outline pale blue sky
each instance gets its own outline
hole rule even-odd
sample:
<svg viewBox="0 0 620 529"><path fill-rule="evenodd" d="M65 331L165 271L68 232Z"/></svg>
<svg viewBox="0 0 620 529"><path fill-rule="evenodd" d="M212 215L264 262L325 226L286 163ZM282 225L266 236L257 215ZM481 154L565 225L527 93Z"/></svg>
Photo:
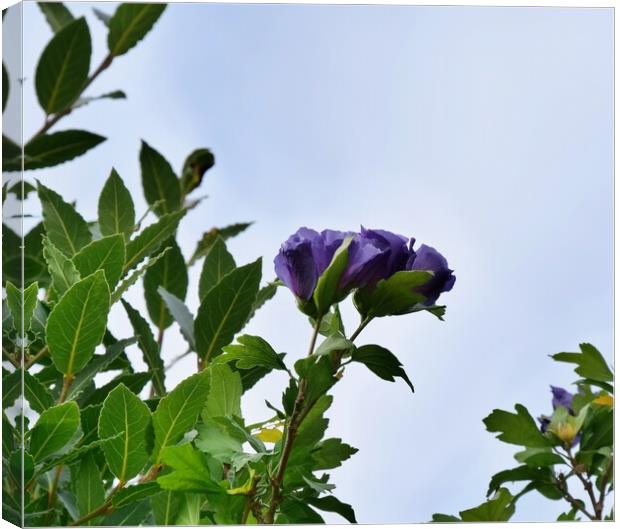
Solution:
<svg viewBox="0 0 620 529"><path fill-rule="evenodd" d="M480 421L495 407L507 408L520 401L537 414L550 411L548 384L568 385L575 377L569 366L556 365L546 355L575 348L580 341L591 341L611 359L613 331L612 309L613 117L613 13L611 9L184 4L169 7L147 40L116 62L89 90L92 95L120 88L127 92L129 100L94 103L66 118L58 128L87 128L110 138L96 150L70 164L29 174L78 202L79 209L92 219L101 186L114 165L137 197L138 211L144 210L137 155L141 137L163 153L177 170L190 150L207 145L216 153L217 166L207 174L203 189L211 197L183 220L180 237L186 257L205 229L242 220L256 220L252 229L229 244L240 264L264 256L266 279L273 277L272 260L282 240L301 226L352 230L361 225L391 229L437 247L446 255L458 278L454 290L442 299L449 307L444 324L425 314L376 321L361 337L361 343L379 343L391 349L404 364L417 389L413 397L404 383L388 384L359 367L349 369L336 390L330 430L361 450L333 474L337 496L355 507L360 522L422 522L436 512L454 513L482 502L491 474L516 464L511 455L517 450L494 440ZM295 310L292 296L283 289L246 330L263 336L292 359L302 355L309 337L309 325ZM37 56L51 34L34 3L24 9L25 136L29 136L42 122L32 83ZM263 398L276 401L286 381L276 377L248 392L243 405L250 420L268 417ZM514 520L553 520L565 507L530 494L523 499ZM94 36L94 64L105 53L105 30L89 9L93 4L71 4L74 14L86 14ZM170 357L184 350L176 330L165 337ZM171 372L171 383L190 374L195 362L188 360ZM122 311L115 310L113 322L118 335L130 334ZM188 304L196 310L197 267ZM350 328L357 322L349 305L344 309ZM140 289L134 289L130 300L142 306ZM110 13L112 4L97 5Z"/></svg>

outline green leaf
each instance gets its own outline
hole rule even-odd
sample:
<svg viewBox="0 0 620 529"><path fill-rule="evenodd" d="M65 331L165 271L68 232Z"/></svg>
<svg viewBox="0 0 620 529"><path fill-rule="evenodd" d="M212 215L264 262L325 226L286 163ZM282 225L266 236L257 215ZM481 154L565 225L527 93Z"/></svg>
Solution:
<svg viewBox="0 0 620 529"><path fill-rule="evenodd" d="M500 489L495 498L488 501L475 508L459 512L462 520L467 522L490 521L508 521L514 513L515 508L512 502L513 498L508 489Z"/></svg>
<svg viewBox="0 0 620 529"><path fill-rule="evenodd" d="M79 130L66 130L37 136L24 147L24 170L31 170L51 167L64 163L84 154L104 141L104 137L87 131ZM21 153L16 157L6 161L6 171L19 171L21 167Z"/></svg>
<svg viewBox="0 0 620 529"><path fill-rule="evenodd" d="M507 411L496 409L488 416L483 421L486 427L489 432L499 432L498 439L504 442L529 447L538 447L542 448L551 446L551 442L542 434L526 408L518 403L515 407L517 413L515 414Z"/></svg>
<svg viewBox="0 0 620 529"><path fill-rule="evenodd" d="M74 20L74 18L69 10L65 6L62 2L39 2L37 3L51 28L55 33Z"/></svg>
<svg viewBox="0 0 620 529"><path fill-rule="evenodd" d="M164 366L163 361L160 355L159 347L154 338L148 323L137 310L132 307L128 302L123 299L121 301L129 318L131 324L138 339L138 344L143 354L144 361L149 367L153 380L153 384L156 394L164 396L166 392L164 380Z"/></svg>
<svg viewBox="0 0 620 529"><path fill-rule="evenodd" d="M189 281L184 257L175 239L171 238L163 244L171 249L156 264L148 269L144 277L144 291L147 308L151 320L157 328L162 330L172 325L173 319L164 301L159 293L157 288L162 287L181 301L185 298Z"/></svg>
<svg viewBox="0 0 620 529"><path fill-rule="evenodd" d="M81 277L85 277L99 270L103 270L108 285L111 292L120 279L125 261L125 245L123 235L117 234L95 240L80 250L73 258L73 262Z"/></svg>
<svg viewBox="0 0 620 529"><path fill-rule="evenodd" d="M223 364L218 365L214 364L208 368L210 375L210 389L202 415L204 418L241 416L241 409L240 405L241 395L243 390L240 377L238 373L234 372L227 366Z"/></svg>
<svg viewBox="0 0 620 529"><path fill-rule="evenodd" d="M150 497L161 492L161 489L156 482L146 482L144 483L140 483L120 490L113 496L113 500L112 502L115 508L119 508L145 498Z"/></svg>
<svg viewBox="0 0 620 529"><path fill-rule="evenodd" d="M8 101L10 85L8 74L4 62L2 64L2 107L3 113L6 107Z"/></svg>
<svg viewBox="0 0 620 529"><path fill-rule="evenodd" d="M195 342L193 326L194 324L194 317L182 300L181 300L161 287L159 287L158 291L168 310L172 317L177 323L179 326L181 333L189 345L191 350L195 350Z"/></svg>
<svg viewBox="0 0 620 529"><path fill-rule="evenodd" d="M31 192L36 192L36 188L29 182L24 180L17 182L8 189L8 193L14 194L17 199L21 201L26 200Z"/></svg>
<svg viewBox="0 0 620 529"><path fill-rule="evenodd" d="M183 493L180 493L172 491L164 491L151 499L151 505L154 517L155 524L162 526L175 525L175 521L178 514L181 500Z"/></svg>
<svg viewBox="0 0 620 529"><path fill-rule="evenodd" d="M203 422L197 425L198 435L195 441L196 446L207 454L222 462L231 463L234 456L243 453L242 445L245 440L236 432L232 432L228 430L218 420L203 418Z"/></svg>
<svg viewBox="0 0 620 529"><path fill-rule="evenodd" d="M202 302L199 308L194 325L197 351L206 364L211 358L220 354L222 347L231 343L234 337L244 325L250 313L258 291L261 275L262 262L259 258L257 261L235 269L225 276L216 286L211 289Z"/></svg>
<svg viewBox="0 0 620 529"><path fill-rule="evenodd" d="M147 449L146 432L151 420L151 414L147 405L124 385L120 384L112 391L104 401L99 420L98 432L100 438L112 437L122 432L122 436L109 441L103 444L103 449L108 466L113 474L124 483L138 474L145 466L149 457Z"/></svg>
<svg viewBox="0 0 620 529"><path fill-rule="evenodd" d="M305 393L305 406L312 406L315 400L324 394L337 382L335 366L330 358L325 356L317 357L314 355L297 361L294 366L300 377L307 379L307 385Z"/></svg>
<svg viewBox="0 0 620 529"><path fill-rule="evenodd" d="M47 264L48 270L51 277L53 287L58 296L62 296L71 286L80 280L80 274L77 270L74 263L51 242L48 237L43 237L43 256Z"/></svg>
<svg viewBox="0 0 620 529"><path fill-rule="evenodd" d="M153 425L155 436L155 443L153 453L153 460L156 465L161 461L161 453L164 447L176 444L183 436L187 432L194 426L209 393L209 379L208 372L204 371L191 376L183 381L165 397L161 400L153 416Z"/></svg>
<svg viewBox="0 0 620 529"><path fill-rule="evenodd" d="M74 399L83 392L95 377L98 374L102 372L116 359L121 355L126 348L136 342L135 338L119 340L119 341L107 347L104 355L94 355L92 359L77 375L72 383L68 393L68 399Z"/></svg>
<svg viewBox="0 0 620 529"><path fill-rule="evenodd" d="M10 473L14 480L17 484L28 483L34 474L34 461L31 455L26 450L18 450L11 454L10 463ZM23 482L22 479L22 471L23 473Z"/></svg>
<svg viewBox="0 0 620 529"><path fill-rule="evenodd" d="M575 372L581 376L587 378L600 382L613 382L613 374L609 368L603 356L595 347L588 343L583 343L579 346L582 352L578 353L571 353L563 352L552 355L552 358L557 361L577 364Z"/></svg>
<svg viewBox="0 0 620 529"><path fill-rule="evenodd" d="M241 233L251 226L252 222L247 223L237 223L221 228L213 228L207 232L204 233L200 241L198 242L197 247L187 265L191 266L199 259L204 256L219 237L226 241L226 240L235 236Z"/></svg>
<svg viewBox="0 0 620 529"><path fill-rule="evenodd" d="M342 465L342 462L348 459L359 450L345 443L340 439L336 438L325 439L311 454L316 463L313 467L314 470L336 468Z"/></svg>
<svg viewBox="0 0 620 529"><path fill-rule="evenodd" d="M394 377L400 377L406 382L413 392L414 388L411 382L398 359L389 350L377 345L366 345L358 348L352 353L352 360L363 364L374 373L382 379L393 382L395 381Z"/></svg>
<svg viewBox="0 0 620 529"><path fill-rule="evenodd" d="M8 281L6 284L6 295L7 303L13 318L14 326L20 338L26 334L30 329L31 325L31 321L37 304L38 286L36 282L31 284L24 290L18 288Z"/></svg>
<svg viewBox="0 0 620 529"><path fill-rule="evenodd" d="M342 502L332 495L319 498L307 498L306 501L311 505L325 512L333 512L339 514L349 522L352 523L357 523L354 511L351 505Z"/></svg>
<svg viewBox="0 0 620 529"><path fill-rule="evenodd" d="M443 514L439 513L435 513L432 517L432 521L435 522L461 522L462 520L456 516Z"/></svg>
<svg viewBox="0 0 620 529"><path fill-rule="evenodd" d="M181 205L181 194L179 181L174 171L168 162L161 154L143 141L142 142L140 153L140 161L144 194L147 202L153 209L156 215L160 216L167 213L171 213L179 209Z"/></svg>
<svg viewBox="0 0 620 529"><path fill-rule="evenodd" d="M87 80L89 71L91 54L91 40L88 25L83 17L66 25L56 33L43 51L36 69L35 80L36 93L41 106L48 115L62 111L69 107L79 96Z"/></svg>
<svg viewBox="0 0 620 529"><path fill-rule="evenodd" d="M399 271L388 278L378 282L375 288L369 289L362 289L356 292L354 300L357 309L363 317L380 317L404 314L417 310L422 310L419 304L425 301L426 297L415 290L429 281L434 273L426 271Z"/></svg>
<svg viewBox="0 0 620 529"><path fill-rule="evenodd" d="M109 27L109 22L112 16L96 8L93 8L93 12L98 19L107 27Z"/></svg>
<svg viewBox="0 0 620 529"><path fill-rule="evenodd" d="M102 403L110 392L120 384L123 384L134 393L139 393L152 378L150 372L139 372L137 373L127 373L119 375L109 382L93 391L83 395L80 401L80 406L92 406Z"/></svg>
<svg viewBox="0 0 620 529"><path fill-rule="evenodd" d="M255 367L263 367L272 370L286 370L286 367L282 359L271 346L269 343L259 336L243 335L237 338L238 344L230 345L223 347L224 353L217 358L216 363L225 363L234 362L235 368L244 370L251 369Z"/></svg>
<svg viewBox="0 0 620 529"><path fill-rule="evenodd" d="M91 242L91 236L88 225L81 215L57 193L38 182L38 194L42 204L43 222L48 239L53 243L55 247L67 256L72 257L83 247Z"/></svg>
<svg viewBox="0 0 620 529"><path fill-rule="evenodd" d="M101 192L98 203L98 213L99 227L102 235L113 235L121 232L128 240L135 226L135 213L134 204L130 193L123 181L116 171L112 169L111 173L104 186Z"/></svg>
<svg viewBox="0 0 620 529"><path fill-rule="evenodd" d="M159 477L157 481L163 489L188 492L217 493L215 494L224 492L220 485L210 477L210 470L206 456L202 453L191 446L191 444L184 444L179 446L170 446L163 449L161 458L163 463L173 468L174 471Z"/></svg>
<svg viewBox="0 0 620 529"><path fill-rule="evenodd" d="M109 526L113 527L118 526L137 526L142 525L144 521L148 518L151 512L150 509L150 503L148 499L144 499L124 506L117 510L113 511L105 517L101 523L101 526Z"/></svg>
<svg viewBox="0 0 620 529"><path fill-rule="evenodd" d="M526 465L499 472L492 476L487 493L487 497L498 491L502 485L509 482L524 481L539 481L543 482L552 480L552 474L548 468L542 469L534 468Z"/></svg>
<svg viewBox="0 0 620 529"><path fill-rule="evenodd" d="M552 452L550 448L527 448L526 450L519 452L514 456L517 461L525 464L530 467L545 467L552 466L556 464L562 464L564 461L562 457L556 453Z"/></svg>
<svg viewBox="0 0 620 529"><path fill-rule="evenodd" d="M53 406L54 400L51 394L46 387L27 371L23 371L23 383L24 395L30 406L35 412L40 413ZM19 369L3 377L2 381L3 391L2 402L5 409L12 405L17 398L21 396L22 388L22 370Z"/></svg>
<svg viewBox="0 0 620 529"><path fill-rule="evenodd" d="M205 172L211 168L215 163L214 156L209 149L201 148L193 151L187 158L184 163L181 178L181 186L182 194L186 195L195 189L200 186Z"/></svg>
<svg viewBox="0 0 620 529"><path fill-rule="evenodd" d="M142 40L151 29L166 7L166 4L157 4L149 3L135 4L123 3L117 9L109 21L108 48L112 56L118 56L124 54Z"/></svg>
<svg viewBox="0 0 620 529"><path fill-rule="evenodd" d="M81 458L77 466L75 476L72 475L72 480L74 487L76 500L76 504L79 516L84 516L99 507L104 503L105 493L99 468L92 453L89 453ZM101 518L97 517L86 522L84 525L97 525Z"/></svg>
<svg viewBox="0 0 620 529"><path fill-rule="evenodd" d="M351 242L351 238L347 237L336 251L329 265L319 278L313 296L314 301L318 315L326 314L329 310L331 305L341 300L342 296L338 294L338 284L343 273L347 265L349 256L349 246Z"/></svg>
<svg viewBox="0 0 620 529"><path fill-rule="evenodd" d="M106 99L127 99L126 93L121 90L117 90L109 92L96 96L89 96L87 97L83 96L79 98L72 106L73 110L80 108L94 101Z"/></svg>
<svg viewBox="0 0 620 529"><path fill-rule="evenodd" d="M130 287L134 285L142 275L144 275L148 269L156 264L159 260L163 258L170 248L166 247L162 251L151 257L141 266L130 273L119 285L113 293L111 297L111 304L116 303Z"/></svg>
<svg viewBox="0 0 620 529"><path fill-rule="evenodd" d="M224 240L218 236L206 256L204 260L199 282L199 298L201 302L210 290L220 282L222 278L236 267L234 259L227 249Z"/></svg>
<svg viewBox="0 0 620 529"><path fill-rule="evenodd" d="M49 315L46 327L46 335L51 357L57 369L66 375L72 376L88 363L92 356L97 345L101 343L106 328L110 299L107 285L103 271L98 271L75 284L68 290L54 307Z"/></svg>
<svg viewBox="0 0 620 529"><path fill-rule="evenodd" d="M136 237L129 242L126 249L126 262L124 272L127 272L136 266L146 257L158 250L162 244L174 234L181 219L185 214L187 210L181 210L176 212L164 215L155 223L147 227Z"/></svg>
<svg viewBox="0 0 620 529"><path fill-rule="evenodd" d="M328 336L317 348L314 354L318 356L327 355L336 352L341 352L345 354L354 350L354 346L352 342L341 335L335 334L334 335Z"/></svg>
<svg viewBox="0 0 620 529"><path fill-rule="evenodd" d="M75 402L67 402L48 409L42 413L30 433L30 445L29 450L33 457L35 462L39 462L56 453L68 445L78 431L80 424L80 416L78 407Z"/></svg>

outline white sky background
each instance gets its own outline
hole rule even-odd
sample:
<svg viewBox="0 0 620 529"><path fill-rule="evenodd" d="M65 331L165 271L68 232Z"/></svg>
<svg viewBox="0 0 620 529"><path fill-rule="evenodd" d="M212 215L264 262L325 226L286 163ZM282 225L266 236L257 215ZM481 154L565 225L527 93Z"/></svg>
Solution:
<svg viewBox="0 0 620 529"><path fill-rule="evenodd" d="M555 364L547 355L590 341L612 358L613 12L609 9L266 5L184 5L170 6L144 42L114 63L88 91L92 95L123 88L129 100L95 102L65 119L54 129L83 128L109 137L105 143L76 161L48 170L27 173L76 202L86 218L94 219L99 191L114 165L134 194L138 214L145 210L137 156L142 137L179 169L189 151L204 146L213 149L217 161L200 190L211 197L188 215L181 224L180 243L187 258L206 229L244 220L256 220L253 228L228 244L239 264L263 255L265 280L273 277L272 260L281 242L300 226L354 230L360 225L389 229L434 246L445 254L458 279L453 291L442 298L449 308L443 323L426 314L378 320L362 334L360 343L378 343L391 349L404 364L417 390L413 396L403 382L383 382L360 366L351 367L335 389L329 430L361 451L332 474L338 498L353 505L360 523L423 522L435 512L454 513L482 502L491 474L517 464L511 457L517 449L494 440L480 421L493 409L523 403L535 414L550 412L549 384L568 386L576 377L568 365ZM267 338L277 351L287 351L290 362L304 354L311 330L287 291L281 290L245 330ZM43 121L32 86L36 61L51 33L35 3L24 7L24 135L29 138ZM278 403L286 380L273 375L244 396L243 409L249 422L270 416L263 399ZM531 494L521 500L514 520L552 520L567 507ZM105 56L105 29L89 10L92 5L111 13L113 4L69 4L75 15L87 15L94 41L92 68ZM168 359L186 350L176 328L166 334L165 349ZM132 333L121 308L116 306L111 321L118 338ZM193 358L168 373L169 388L196 369ZM193 268L188 303L195 313L199 267ZM128 299L143 309L141 288L133 288ZM345 308L349 330L357 323L352 307ZM28 211L38 212L34 199Z"/></svg>

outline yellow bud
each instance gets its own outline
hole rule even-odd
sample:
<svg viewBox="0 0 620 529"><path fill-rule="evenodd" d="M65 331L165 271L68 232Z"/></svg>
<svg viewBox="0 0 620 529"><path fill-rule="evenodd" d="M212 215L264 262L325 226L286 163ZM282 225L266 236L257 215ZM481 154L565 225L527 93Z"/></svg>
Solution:
<svg viewBox="0 0 620 529"><path fill-rule="evenodd" d="M559 439L565 443L572 443L577 433L577 431L574 425L570 423L558 423L552 431Z"/></svg>
<svg viewBox="0 0 620 529"><path fill-rule="evenodd" d="M282 431L276 428L264 428L259 431L255 436L264 442L275 443L281 439L283 434Z"/></svg>
<svg viewBox="0 0 620 529"><path fill-rule="evenodd" d="M601 395L593 400L592 402L599 405L604 406L613 407L614 401L614 400L613 396L609 395Z"/></svg>

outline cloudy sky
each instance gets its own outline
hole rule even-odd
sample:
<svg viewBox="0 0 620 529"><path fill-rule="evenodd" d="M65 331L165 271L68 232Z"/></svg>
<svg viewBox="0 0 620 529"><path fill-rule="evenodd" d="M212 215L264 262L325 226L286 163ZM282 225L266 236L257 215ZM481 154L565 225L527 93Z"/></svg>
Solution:
<svg viewBox="0 0 620 529"><path fill-rule="evenodd" d="M361 522L422 522L436 512L452 513L482 503L490 475L513 465L515 449L494 440L480 422L494 407L507 408L520 401L535 414L550 412L549 384L569 385L575 377L569 366L555 364L547 355L590 341L612 358L612 193L613 13L611 9L183 4L169 7L147 40L115 63L89 90L92 95L123 88L129 99L94 103L65 119L57 128L85 128L109 137L103 145L74 162L31 175L74 200L85 217L94 218L99 190L114 165L135 195L138 211L145 210L138 163L140 138L162 152L178 170L189 151L204 146L213 149L218 163L203 183L209 199L186 216L179 232L186 258L207 228L250 219L257 224L229 244L239 264L263 255L265 279L273 278L272 260L281 242L300 226L350 230L362 225L393 230L441 249L457 273L456 287L442 299L449 306L445 323L426 314L378 320L361 335L361 343L380 343L394 352L404 364L417 389L413 396L405 384L383 382L360 366L350 368L335 389L330 430L361 450L333 474L337 497L353 505ZM282 289L246 330L263 336L292 360L303 354L311 332L306 320L296 312L292 296ZM51 33L34 2L24 7L24 133L28 138L44 120L34 96L33 80L37 57ZM277 401L286 381L274 377L246 394L243 405L248 421L269 417L263 399ZM514 520L553 520L565 507L530 494L523 499ZM105 54L105 29L92 13L92 5L110 13L112 4L69 4L75 15L86 15L94 38L93 67ZM173 357L185 350L176 328L165 337L166 356ZM193 358L171 370L167 383L171 386L195 370ZM111 323L119 337L131 333L123 313L116 308ZM195 311L198 268L194 268L188 304ZM357 323L353 309L343 306L349 329ZM135 305L144 306L139 287L128 296Z"/></svg>

